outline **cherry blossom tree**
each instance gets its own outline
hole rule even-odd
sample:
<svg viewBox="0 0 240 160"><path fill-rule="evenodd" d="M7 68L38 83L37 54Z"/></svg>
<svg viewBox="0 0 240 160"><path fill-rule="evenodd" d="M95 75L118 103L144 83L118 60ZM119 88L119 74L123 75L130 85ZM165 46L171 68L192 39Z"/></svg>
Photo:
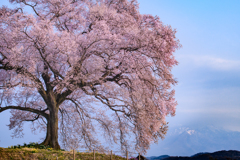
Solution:
<svg viewBox="0 0 240 160"><path fill-rule="evenodd" d="M0 8L0 103L0 113L9 109L11 113L9 128L14 129L13 136L22 136L23 122L31 122L33 131L38 129L46 131L46 137L42 143L56 149L60 148L59 141L61 141L64 147L83 147L91 149L102 147L98 139L98 134L102 133L108 142L120 144L122 150L128 149L132 146L136 150L146 152L152 142L156 142L166 134L167 128L166 115L175 115L175 108L177 104L172 87L177 83L170 71L177 63L173 55L174 51L181 46L175 36L176 31L169 26L163 24L157 16L139 14L137 0L13 0L9 0L17 7L13 9L4 6ZM27 12L26 8L33 10Z"/></svg>

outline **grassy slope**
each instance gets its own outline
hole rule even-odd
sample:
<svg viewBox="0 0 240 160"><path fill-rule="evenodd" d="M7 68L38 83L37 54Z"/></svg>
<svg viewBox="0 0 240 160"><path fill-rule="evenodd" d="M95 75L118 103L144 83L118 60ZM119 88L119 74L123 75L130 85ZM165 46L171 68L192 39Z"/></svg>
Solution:
<svg viewBox="0 0 240 160"><path fill-rule="evenodd" d="M73 160L73 152L65 151L58 151L46 149L42 149L26 148L18 149L0 148L0 160ZM75 154L75 156L76 160L93 160L93 153L79 153L79 152ZM95 153L96 160L110 160L110 155ZM124 158L117 156L113 155L113 160L125 160Z"/></svg>

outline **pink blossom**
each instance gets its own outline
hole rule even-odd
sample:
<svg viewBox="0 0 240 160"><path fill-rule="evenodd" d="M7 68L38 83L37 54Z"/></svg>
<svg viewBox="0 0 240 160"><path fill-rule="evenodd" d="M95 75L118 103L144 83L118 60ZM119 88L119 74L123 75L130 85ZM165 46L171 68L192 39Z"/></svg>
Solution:
<svg viewBox="0 0 240 160"><path fill-rule="evenodd" d="M180 47L179 41L175 38L176 31L162 23L159 18L151 15L140 15L138 4L136 0L99 0L95 1L85 0L30 0L26 1L12 0L10 1L20 5L21 9L15 10L4 7L0 8L0 81L1 85L0 92L2 100L0 112L12 108L9 128L14 130L15 137L21 135L22 125L25 121L33 121L32 130L38 129L47 131L46 138L51 128L58 128L59 138L65 148L86 147L90 149L103 147L97 138L98 133L103 133L106 140L120 144L122 150L131 147L144 153L149 147L152 142L157 142L159 138L163 138L167 130L167 123L165 119L167 115L175 115L176 103L172 86L177 83L171 72L172 67L177 65L173 52ZM55 134L55 140L51 137L51 143L45 139L44 143L54 144L54 149L59 147ZM32 15L24 11L24 4L33 9Z"/></svg>

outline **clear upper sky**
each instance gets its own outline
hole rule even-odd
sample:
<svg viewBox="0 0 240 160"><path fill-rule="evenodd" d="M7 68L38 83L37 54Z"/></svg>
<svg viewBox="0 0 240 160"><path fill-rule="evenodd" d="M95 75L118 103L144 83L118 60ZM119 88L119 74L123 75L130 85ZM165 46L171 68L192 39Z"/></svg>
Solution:
<svg viewBox="0 0 240 160"><path fill-rule="evenodd" d="M173 69L173 73L179 82L175 87L177 100L179 105L177 106L176 117L168 117L169 127L188 126L203 126L210 125L236 131L240 131L240 0L149 0L139 0L141 14L147 14L158 15L164 24L170 25L178 31L176 35L183 47L174 53L180 64ZM10 113L5 112L0 114L0 147L5 147L26 142L35 141L39 136L32 136L28 128L24 139L11 139L10 132L6 126L9 122ZM7 0L0 0L0 6L4 4L7 5ZM151 152L154 156L158 153Z"/></svg>
<svg viewBox="0 0 240 160"><path fill-rule="evenodd" d="M178 31L176 35L183 47L175 53L176 58L180 64L173 69L173 73L179 82L176 88L176 98L178 102L176 116L168 119L170 122L169 126L192 125L212 125L232 130L240 131L240 29L240 1L236 0L184 0L153 0L151 1L139 0L140 6L140 12L146 14L158 15L164 24L170 25Z"/></svg>

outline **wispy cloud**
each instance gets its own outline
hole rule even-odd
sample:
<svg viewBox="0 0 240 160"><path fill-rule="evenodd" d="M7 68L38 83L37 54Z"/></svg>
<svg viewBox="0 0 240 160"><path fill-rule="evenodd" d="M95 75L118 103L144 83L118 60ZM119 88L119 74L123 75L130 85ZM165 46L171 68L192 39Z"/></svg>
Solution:
<svg viewBox="0 0 240 160"><path fill-rule="evenodd" d="M191 109L188 108L184 109L178 110L178 112L190 113L207 114L216 114L214 115L220 114L224 114L226 115L231 114L233 117L236 113L237 114L235 118L240 118L239 116L240 110L240 108L207 108L209 109L203 108L195 108Z"/></svg>
<svg viewBox="0 0 240 160"><path fill-rule="evenodd" d="M186 65L190 65L194 67L201 67L208 68L216 70L224 71L235 70L240 70L240 60L234 60L221 58L212 56L204 55L190 55L184 54L186 55L179 55L177 58L180 63L181 64Z"/></svg>

